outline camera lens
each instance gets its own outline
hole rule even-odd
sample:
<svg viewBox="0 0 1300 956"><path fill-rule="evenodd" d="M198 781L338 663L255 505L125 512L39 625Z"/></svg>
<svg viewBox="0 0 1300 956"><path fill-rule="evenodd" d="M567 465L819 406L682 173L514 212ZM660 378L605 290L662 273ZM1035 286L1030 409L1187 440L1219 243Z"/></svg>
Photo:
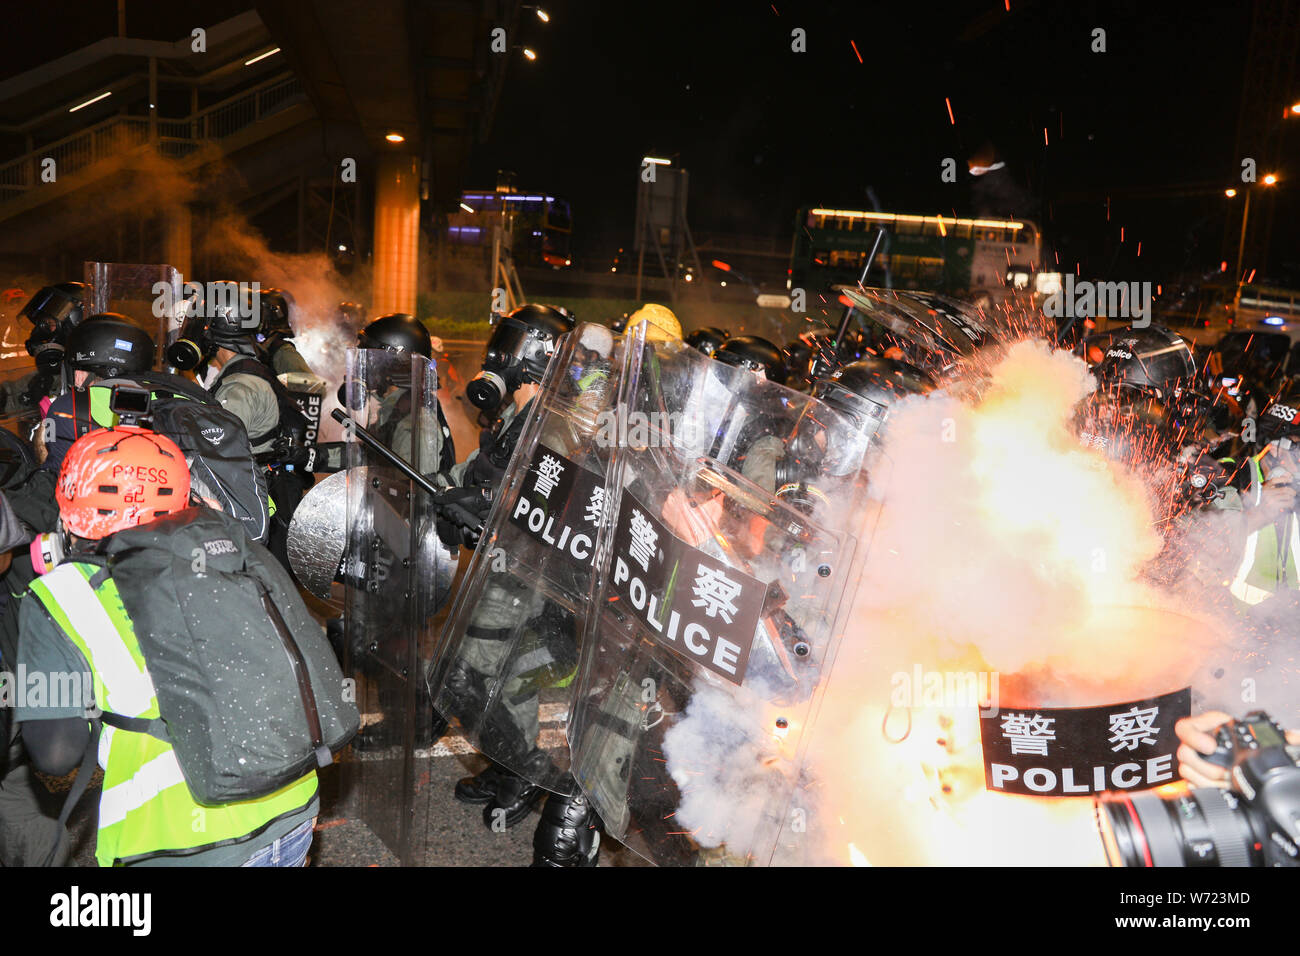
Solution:
<svg viewBox="0 0 1300 956"><path fill-rule="evenodd" d="M1199 788L1171 795L1148 792L1136 794L1106 793L1096 801L1097 818L1108 861L1113 866L1138 867L1205 867L1262 865L1260 848L1253 834L1247 808L1233 791L1216 788Z"/></svg>

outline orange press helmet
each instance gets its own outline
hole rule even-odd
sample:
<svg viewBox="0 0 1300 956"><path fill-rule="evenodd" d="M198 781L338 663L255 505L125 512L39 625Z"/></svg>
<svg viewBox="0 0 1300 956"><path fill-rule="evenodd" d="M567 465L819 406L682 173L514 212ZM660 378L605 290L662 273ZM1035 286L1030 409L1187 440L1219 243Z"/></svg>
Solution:
<svg viewBox="0 0 1300 956"><path fill-rule="evenodd" d="M55 493L64 527L73 535L95 541L124 529L145 523L189 506L190 474L184 455L173 441L158 433L131 425L90 431L71 446L63 460Z"/></svg>

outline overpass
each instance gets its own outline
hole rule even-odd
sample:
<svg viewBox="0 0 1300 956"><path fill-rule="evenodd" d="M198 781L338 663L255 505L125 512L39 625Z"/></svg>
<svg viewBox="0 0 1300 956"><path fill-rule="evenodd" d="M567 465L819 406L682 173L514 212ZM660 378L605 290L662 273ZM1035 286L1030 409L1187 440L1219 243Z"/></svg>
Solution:
<svg viewBox="0 0 1300 956"><path fill-rule="evenodd" d="M489 51L492 28L514 29L521 5L510 0L265 0L222 22L170 41L109 37L0 83L0 254L15 268L79 278L81 260L168 261L187 274L215 267L210 255L194 262L204 225L232 206L247 216L279 250L340 253L374 261L374 309L414 311L420 225L456 202L471 152L490 127L510 57ZM356 179L343 175L345 158L355 161Z"/></svg>

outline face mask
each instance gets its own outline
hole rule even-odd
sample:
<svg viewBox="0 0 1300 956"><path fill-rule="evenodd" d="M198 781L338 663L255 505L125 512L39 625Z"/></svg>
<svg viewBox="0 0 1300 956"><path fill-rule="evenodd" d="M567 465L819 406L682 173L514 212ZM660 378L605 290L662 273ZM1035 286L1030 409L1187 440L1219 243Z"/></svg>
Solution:
<svg viewBox="0 0 1300 956"><path fill-rule="evenodd" d="M62 532L52 532L38 535L30 544L29 551L33 568L38 575L43 575L53 570L66 557L66 545Z"/></svg>

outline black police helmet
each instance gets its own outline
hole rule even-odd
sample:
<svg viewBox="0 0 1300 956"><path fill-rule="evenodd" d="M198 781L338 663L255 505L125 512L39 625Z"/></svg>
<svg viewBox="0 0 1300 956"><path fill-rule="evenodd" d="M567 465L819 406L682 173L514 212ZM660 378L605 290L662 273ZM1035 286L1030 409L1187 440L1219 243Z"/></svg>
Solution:
<svg viewBox="0 0 1300 956"><path fill-rule="evenodd" d="M293 330L290 320L292 298L286 291L276 288L268 288L258 290L260 318L260 332L264 337L278 333L284 336L293 336Z"/></svg>
<svg viewBox="0 0 1300 956"><path fill-rule="evenodd" d="M729 366L745 368L755 372L762 371L767 379L784 385L787 380L787 370L784 356L779 348L768 340L759 336L738 336L726 340L713 355L714 359Z"/></svg>
<svg viewBox="0 0 1300 956"><path fill-rule="evenodd" d="M1194 377L1196 365L1191 348L1180 335L1162 326L1150 326L1139 329L1128 328L1114 332L1103 359L1093 370L1103 387L1134 388L1153 392L1160 398L1166 397L1177 385L1189 385Z"/></svg>
<svg viewBox="0 0 1300 956"><path fill-rule="evenodd" d="M853 362L814 382L811 394L851 420L860 430L870 426L872 432L882 422L893 405L907 396L927 393L935 387L933 381L923 370L902 361L875 357L869 357Z"/></svg>
<svg viewBox="0 0 1300 956"><path fill-rule="evenodd" d="M685 339L686 344L711 357L716 351L729 337L729 333L725 330L718 327L704 327L691 332Z"/></svg>
<svg viewBox="0 0 1300 956"><path fill-rule="evenodd" d="M365 349L385 349L391 351L405 351L421 355L427 358L432 357L433 349L431 336L427 328L412 315L405 313L392 313L377 318L366 325L358 334L358 346Z"/></svg>

